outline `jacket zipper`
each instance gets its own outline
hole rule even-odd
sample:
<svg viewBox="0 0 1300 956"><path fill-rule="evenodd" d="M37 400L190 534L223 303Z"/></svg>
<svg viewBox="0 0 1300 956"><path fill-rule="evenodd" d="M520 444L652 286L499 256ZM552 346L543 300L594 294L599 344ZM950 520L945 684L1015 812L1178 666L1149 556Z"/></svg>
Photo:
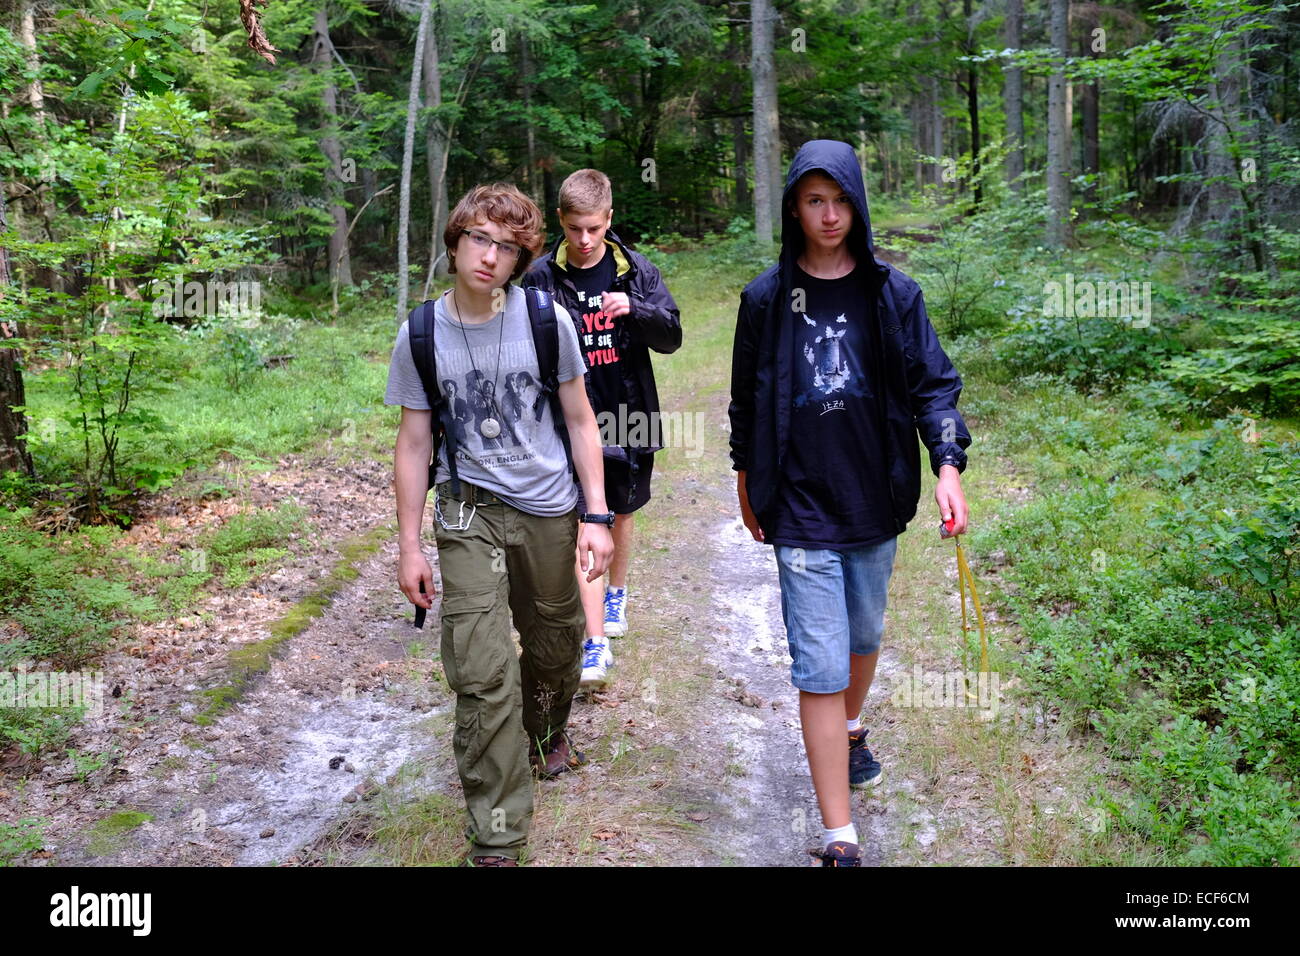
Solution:
<svg viewBox="0 0 1300 956"><path fill-rule="evenodd" d="M883 295L877 294L876 327L879 338L879 353L881 368L881 380L883 400L881 410L882 425L881 436L885 447L887 467L886 480L891 502L891 514L898 533L903 533L903 525L899 517L892 479L892 455L887 407L889 399L888 383L881 316L883 312Z"/></svg>

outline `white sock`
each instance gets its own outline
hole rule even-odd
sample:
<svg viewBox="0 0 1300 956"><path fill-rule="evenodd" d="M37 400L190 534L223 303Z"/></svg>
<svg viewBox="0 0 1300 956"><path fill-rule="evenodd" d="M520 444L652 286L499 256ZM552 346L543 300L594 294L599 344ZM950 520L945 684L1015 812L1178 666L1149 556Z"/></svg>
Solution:
<svg viewBox="0 0 1300 956"><path fill-rule="evenodd" d="M851 720L847 720L847 729L850 733L861 729L862 726L859 717Z"/></svg>
<svg viewBox="0 0 1300 956"><path fill-rule="evenodd" d="M858 845L858 837L855 825L852 822L842 827L831 829L824 828L824 840L827 847L834 842L840 841Z"/></svg>
<svg viewBox="0 0 1300 956"><path fill-rule="evenodd" d="M621 588L607 587L607 593L624 593L627 588Z"/></svg>
<svg viewBox="0 0 1300 956"><path fill-rule="evenodd" d="M606 643L606 636L590 635L587 638L587 640L597 643Z"/></svg>

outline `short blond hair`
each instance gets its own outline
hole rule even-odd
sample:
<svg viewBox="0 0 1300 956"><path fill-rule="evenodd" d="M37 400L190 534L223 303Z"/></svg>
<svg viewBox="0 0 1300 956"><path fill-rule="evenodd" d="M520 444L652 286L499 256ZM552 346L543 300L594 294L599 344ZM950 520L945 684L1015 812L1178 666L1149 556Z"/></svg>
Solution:
<svg viewBox="0 0 1300 956"><path fill-rule="evenodd" d="M559 206L561 215L576 213L582 215L608 213L612 208L612 188L609 178L603 173L597 170L588 168L575 171L564 180L559 192Z"/></svg>

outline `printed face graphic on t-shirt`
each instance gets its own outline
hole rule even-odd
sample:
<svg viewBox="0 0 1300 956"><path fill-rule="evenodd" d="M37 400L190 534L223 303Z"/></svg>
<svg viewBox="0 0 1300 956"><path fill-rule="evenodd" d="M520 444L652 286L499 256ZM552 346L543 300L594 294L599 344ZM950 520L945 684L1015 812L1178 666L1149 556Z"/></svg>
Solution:
<svg viewBox="0 0 1300 956"><path fill-rule="evenodd" d="M439 371L447 375L442 381L442 390L447 401L460 459L473 455L486 467L524 462L533 458L544 408L536 402L541 386L530 371L517 368L532 357L531 342L521 340L498 346L496 342L473 348L473 358L448 335L446 345L439 351ZM496 373L474 366L478 363L503 366ZM516 370L506 371L508 365L516 365Z"/></svg>
<svg viewBox="0 0 1300 956"><path fill-rule="evenodd" d="M796 336L804 361L796 361L797 391L794 401L795 408L817 407L822 415L846 409L846 402L870 394L862 369L862 346L859 327L849 322L845 313L819 320L800 312L801 323L796 323Z"/></svg>
<svg viewBox="0 0 1300 956"><path fill-rule="evenodd" d="M544 407L537 401L541 387L532 374L525 370L507 374L499 391L495 382L484 376L482 372L471 369L464 377L464 391L469 400L453 402L453 417L457 424L458 438L463 434L461 426L464 421L472 425L463 431L473 436L472 441L477 450L484 451L530 446L536 438Z"/></svg>

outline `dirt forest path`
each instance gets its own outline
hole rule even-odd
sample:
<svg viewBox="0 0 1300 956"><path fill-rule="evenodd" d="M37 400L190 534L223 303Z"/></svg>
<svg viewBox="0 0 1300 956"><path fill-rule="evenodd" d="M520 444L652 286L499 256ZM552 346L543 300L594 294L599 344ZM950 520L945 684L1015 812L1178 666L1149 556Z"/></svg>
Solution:
<svg viewBox="0 0 1300 956"><path fill-rule="evenodd" d="M210 502L161 497L132 535L162 551L241 508L292 499L306 508L310 523L295 562L236 591L218 591L187 617L144 627L102 663L112 695L102 717L81 723L68 747L112 757L89 768L73 759L0 764L0 819L46 818L45 846L25 862L36 865L296 865L454 863L462 849L460 791L450 750L452 701L438 663L436 608L422 632L411 627L411 608L397 590L390 433L375 425L354 446L281 459L269 472L241 473L238 498ZM656 459L653 502L639 517L630 589L630 636L614 641L613 681L603 693L580 696L573 710L572 735L592 761L584 770L538 785L528 863L547 865L808 865L822 826L804 756L771 548L752 541L738 519L726 441L726 389L720 386L729 323L720 310L697 330L703 362L661 365L664 404L697 422L688 447L670 447ZM971 708L899 705L896 692L916 671L947 672L962 666L954 548L934 533L933 477L927 472L918 516L902 539L891 585L881 661L864 716L885 774L879 787L852 797L868 865L1050 862L1085 813L1077 783L1091 767L1089 754L1055 732L1050 708L1030 707L1004 682L1000 718L988 721ZM1025 494L1010 464L985 456L964 477L974 522L991 520ZM988 613L994 644L1015 642L1015 631ZM437 565L426 506L425 553Z"/></svg>
<svg viewBox="0 0 1300 956"><path fill-rule="evenodd" d="M403 629L403 599L391 585L396 549L387 476L392 467L379 461L287 457L272 472L243 476L239 504L224 501L185 507L158 501L159 511L173 511L188 534L237 507L272 505L287 496L305 506L315 529L299 560L242 589L212 595L191 616L137 629L134 639L101 662L106 684L112 690L101 717L84 719L70 745L85 753L113 753L105 766L80 775L67 760L35 766L15 761L3 768L3 813L49 819L44 850L34 861L66 865L255 865L307 860L296 852L321 835L352 802L371 796L426 744L428 722L446 709L446 695L425 679L435 667ZM138 524L133 535L169 549L162 521ZM311 619L306 610L323 606L323 613ZM212 706L228 694L228 706Z"/></svg>

